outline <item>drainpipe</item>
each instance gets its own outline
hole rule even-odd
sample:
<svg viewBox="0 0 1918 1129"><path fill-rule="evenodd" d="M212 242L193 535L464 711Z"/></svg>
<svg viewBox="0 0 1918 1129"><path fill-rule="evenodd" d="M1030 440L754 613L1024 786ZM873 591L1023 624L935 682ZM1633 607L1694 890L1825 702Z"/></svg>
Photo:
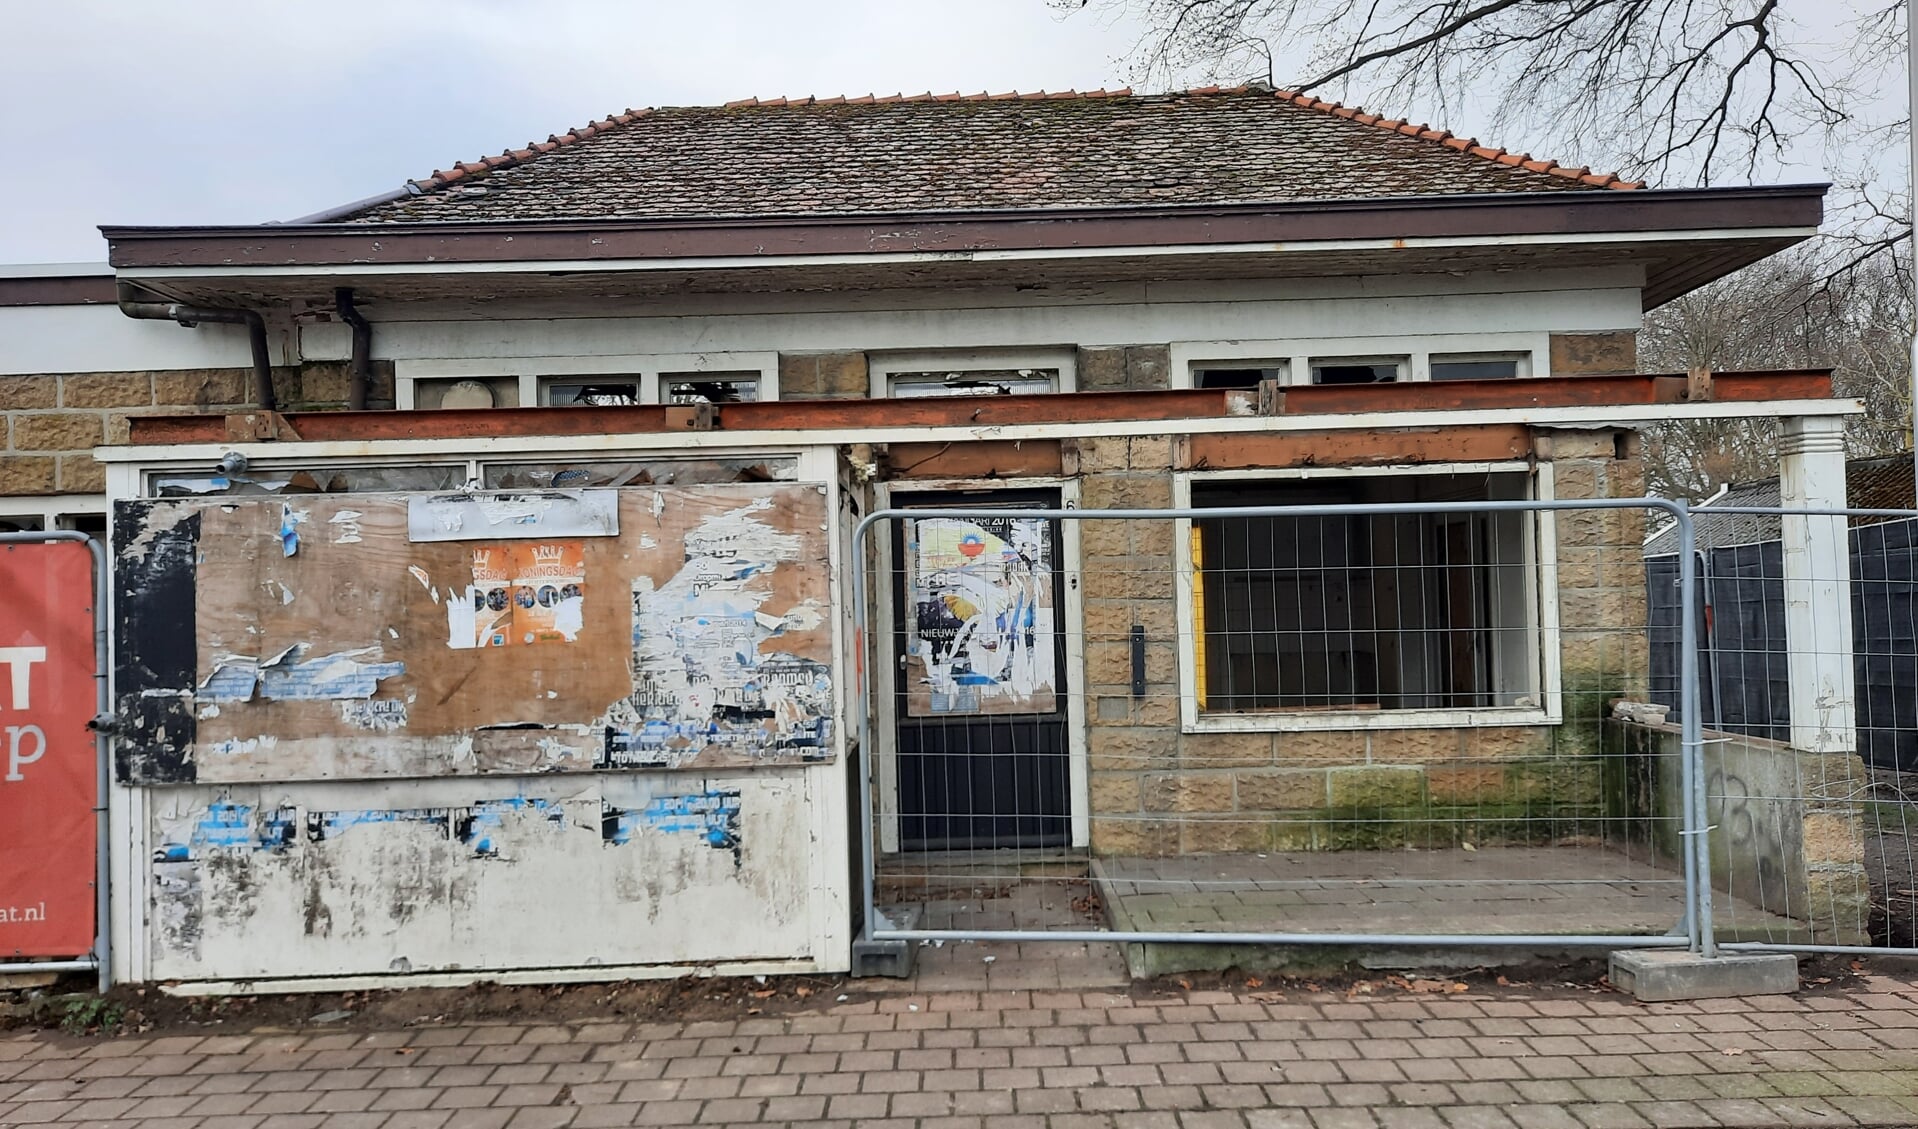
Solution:
<svg viewBox="0 0 1918 1129"><path fill-rule="evenodd" d="M200 307L176 303L137 300L138 289L122 283L119 288L118 306L123 314L136 319L171 320L189 328L200 323L234 324L247 326L254 374L256 407L269 411L277 409L264 321L260 313L249 309L222 307Z"/></svg>
<svg viewBox="0 0 1918 1129"><path fill-rule="evenodd" d="M348 409L357 411L366 410L371 374L371 326L355 307L352 289L339 287L335 292L336 309L341 319L352 328Z"/></svg>

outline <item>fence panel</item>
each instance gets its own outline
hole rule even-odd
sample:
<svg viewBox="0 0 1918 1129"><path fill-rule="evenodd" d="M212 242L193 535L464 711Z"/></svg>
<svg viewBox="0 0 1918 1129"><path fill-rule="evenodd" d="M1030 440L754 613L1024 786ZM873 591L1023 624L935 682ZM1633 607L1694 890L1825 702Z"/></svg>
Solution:
<svg viewBox="0 0 1918 1129"><path fill-rule="evenodd" d="M1918 706L1918 511L1712 507L1760 520L1721 524L1742 531L1744 543L1697 547L1704 633L1700 649L1703 775L1715 886L1734 895L1718 918L1722 933L1735 946L1761 948L1834 948L1918 953ZM1805 641L1786 638L1786 612L1794 584L1810 588L1833 583L1847 586L1851 639L1846 653L1820 653ZM1848 518L1847 552L1824 558L1809 553L1803 576L1787 577L1781 523L1793 518ZM1794 658L1818 673L1822 690L1801 702L1800 709L1832 720L1830 735L1815 748L1803 740L1794 748L1790 671ZM1652 602L1670 601L1657 578L1670 575L1676 562L1668 555L1647 560ZM1655 668L1668 669L1677 661L1674 642L1665 631L1653 636ZM1761 917L1739 912L1752 904L1767 911Z"/></svg>
<svg viewBox="0 0 1918 1129"><path fill-rule="evenodd" d="M887 510L867 517L855 538L862 634L869 647L860 694L868 936L878 940L1021 940L1252 943L1703 945L1710 889L1686 880L1706 845L1698 827L1697 742L1655 708L1643 536L1648 512L1689 524L1682 506L1652 498L1541 502L1485 476L1412 489L1382 480L1347 501L1296 491L1193 490L1191 508L1149 511L966 507ZM1682 648L1670 676L1678 701L1694 680ZM1680 589L1669 625L1680 640L1691 595Z"/></svg>

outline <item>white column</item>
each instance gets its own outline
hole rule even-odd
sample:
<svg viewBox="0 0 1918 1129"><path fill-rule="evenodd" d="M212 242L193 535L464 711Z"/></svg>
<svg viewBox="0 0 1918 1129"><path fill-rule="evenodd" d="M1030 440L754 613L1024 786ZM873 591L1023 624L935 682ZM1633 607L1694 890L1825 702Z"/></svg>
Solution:
<svg viewBox="0 0 1918 1129"><path fill-rule="evenodd" d="M1787 515L1781 516L1789 676L1791 745L1812 752L1850 752L1856 750L1854 670L1847 519L1841 516ZM1783 420L1780 444L1781 504L1784 509L1843 508L1847 502L1844 430L1842 417L1789 417Z"/></svg>

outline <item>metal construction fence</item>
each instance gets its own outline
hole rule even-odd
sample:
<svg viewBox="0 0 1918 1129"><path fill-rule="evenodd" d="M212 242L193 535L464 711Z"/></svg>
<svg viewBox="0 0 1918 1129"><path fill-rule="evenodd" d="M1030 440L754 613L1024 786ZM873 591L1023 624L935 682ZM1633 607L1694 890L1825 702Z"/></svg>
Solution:
<svg viewBox="0 0 1918 1129"><path fill-rule="evenodd" d="M1834 942L1907 952L1918 951L1918 661L1918 510L1856 509L1806 510L1716 505L1697 508L1691 610L1696 619L1698 703L1707 740L1706 802L1723 828L1714 880L1808 926L1742 931L1739 941L1773 948ZM1679 711L1680 605L1676 552L1654 552L1647 558L1655 700ZM1843 613L1814 631L1790 629L1792 605L1819 590ZM1786 524L1793 522L1827 521L1837 527L1827 544L1844 550L1820 553L1799 548ZM1794 714L1794 678L1814 688L1795 702L1816 709L1815 725ZM1787 552L1797 552L1803 565L1788 575Z"/></svg>
<svg viewBox="0 0 1918 1129"><path fill-rule="evenodd" d="M856 631L865 648L856 676L864 936L874 942L1047 941L1155 946L1604 947L1912 947L1912 800L1897 760L1865 766L1856 731L1827 716L1817 749L1766 704L1766 730L1720 727L1733 655L1766 680L1821 669L1806 653L1780 666L1770 644L1732 646L1688 507L1660 498L1527 499L1522 485L1488 473L1365 477L1341 492L1315 482L1192 484L1176 509L1078 509L1046 496L901 498L854 532ZM1852 605L1904 609L1902 636L1882 613L1857 637L1902 657L1910 703L1911 595L1867 589L1877 574L1848 562L1825 577L1793 565L1792 585L1845 580ZM1908 705L1869 715L1893 743L1914 739ZM1681 546L1667 561L1645 556L1646 526L1667 524Z"/></svg>

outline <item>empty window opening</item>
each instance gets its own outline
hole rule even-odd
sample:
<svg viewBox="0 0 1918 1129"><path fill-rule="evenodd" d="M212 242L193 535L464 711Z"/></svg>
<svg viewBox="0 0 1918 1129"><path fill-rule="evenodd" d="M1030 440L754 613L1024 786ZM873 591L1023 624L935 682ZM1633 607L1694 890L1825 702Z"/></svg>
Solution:
<svg viewBox="0 0 1918 1129"><path fill-rule="evenodd" d="M1324 358L1311 360L1312 383L1323 385L1352 385L1396 382L1403 379L1406 366L1404 358L1378 358L1354 357L1350 358Z"/></svg>
<svg viewBox="0 0 1918 1129"><path fill-rule="evenodd" d="M1194 386L1199 388L1218 389L1255 389L1264 381L1282 381L1285 375L1285 368L1280 366L1262 367L1196 367L1192 370Z"/></svg>
<svg viewBox="0 0 1918 1129"><path fill-rule="evenodd" d="M1319 514L1197 519L1193 522L1198 626L1203 635L1198 667L1201 710L1213 714L1264 711L1348 711L1538 707L1539 663L1530 557L1532 513L1483 511L1457 514ZM1523 473L1354 478L1334 483L1194 483L1194 507L1471 501L1526 498L1528 481Z"/></svg>

